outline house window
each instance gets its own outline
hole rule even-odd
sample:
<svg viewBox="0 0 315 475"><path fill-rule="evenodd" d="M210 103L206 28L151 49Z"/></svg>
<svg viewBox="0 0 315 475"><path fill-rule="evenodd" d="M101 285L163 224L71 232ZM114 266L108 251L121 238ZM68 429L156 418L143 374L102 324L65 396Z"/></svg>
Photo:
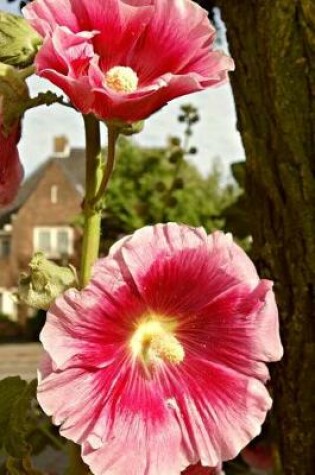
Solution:
<svg viewBox="0 0 315 475"><path fill-rule="evenodd" d="M11 242L9 237L3 237L5 238L0 238L0 257L7 257L10 255L11 247Z"/></svg>
<svg viewBox="0 0 315 475"><path fill-rule="evenodd" d="M50 230L46 230L42 229L38 231L37 249L35 250L39 250L45 253L51 253L52 249L52 243L51 234Z"/></svg>
<svg viewBox="0 0 315 475"><path fill-rule="evenodd" d="M66 256L71 256L73 253L73 243L74 239L73 230L71 227L36 227L34 230L34 248L35 252L42 251L47 257L54 258L60 258Z"/></svg>
<svg viewBox="0 0 315 475"><path fill-rule="evenodd" d="M52 204L56 204L58 201L58 186L54 185L52 186L51 187L51 202Z"/></svg>
<svg viewBox="0 0 315 475"><path fill-rule="evenodd" d="M62 254L68 254L69 246L69 241L70 239L68 230L58 230L57 233L57 250Z"/></svg>

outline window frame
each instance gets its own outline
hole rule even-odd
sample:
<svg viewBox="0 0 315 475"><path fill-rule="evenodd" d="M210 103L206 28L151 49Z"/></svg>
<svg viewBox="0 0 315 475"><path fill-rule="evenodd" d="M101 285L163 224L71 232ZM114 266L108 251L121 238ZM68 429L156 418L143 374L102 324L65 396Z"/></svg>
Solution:
<svg viewBox="0 0 315 475"><path fill-rule="evenodd" d="M74 253L74 229L69 226L37 226L33 228L33 246L34 252L43 252L47 258L60 258L65 255L71 257ZM63 253L58 250L58 232L66 232L68 235L68 247L67 252ZM40 232L48 232L50 235L50 244L51 244L49 252L41 250L39 245L40 241Z"/></svg>
<svg viewBox="0 0 315 475"><path fill-rule="evenodd" d="M1 235L0 238L0 259L6 259L11 255L12 247L11 236L7 235ZM8 247L6 248L4 244L5 241L8 245ZM5 249L9 249L8 250L7 252L4 252Z"/></svg>

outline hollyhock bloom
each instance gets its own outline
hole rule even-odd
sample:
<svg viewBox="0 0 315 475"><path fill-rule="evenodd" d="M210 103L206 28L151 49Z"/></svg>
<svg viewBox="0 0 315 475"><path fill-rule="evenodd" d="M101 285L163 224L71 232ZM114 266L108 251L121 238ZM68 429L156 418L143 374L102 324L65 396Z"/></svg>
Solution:
<svg viewBox="0 0 315 475"><path fill-rule="evenodd" d="M0 206L6 206L14 200L24 175L23 168L20 161L17 145L20 138L20 123L18 122L12 128L8 135L3 130L2 126L1 111L0 112Z"/></svg>
<svg viewBox="0 0 315 475"><path fill-rule="evenodd" d="M215 31L208 20L206 11L190 0L35 0L23 9L26 18L45 40L35 60L37 73L63 89L75 106L84 113L93 113L103 120L118 120L129 122L143 120L162 107L171 99L223 83L227 80L227 71L233 69L233 61L222 53L213 50Z"/></svg>
<svg viewBox="0 0 315 475"><path fill-rule="evenodd" d="M182 475L224 475L224 473L221 469L221 465L213 468L205 467L199 463L193 466L190 466L182 472Z"/></svg>
<svg viewBox="0 0 315 475"><path fill-rule="evenodd" d="M61 434L82 445L82 456L95 475L178 475L188 466L201 462L203 466L215 467L223 460L234 458L247 443L258 434L272 402L264 384L270 376L265 362L275 361L282 357L282 346L279 338L277 309L270 280L260 280L253 264L240 247L233 243L232 236L217 232L208 237L204 229L170 223L143 228L121 240L111 248L109 256L96 262L90 284L81 291L71 289L58 298L50 310L40 338L47 353L41 372L38 390L39 403L56 425L61 425Z"/></svg>
<svg viewBox="0 0 315 475"><path fill-rule="evenodd" d="M241 454L244 461L251 467L255 469L267 471L272 471L274 467L273 448L272 444L263 443L259 443L254 445L250 445L242 450Z"/></svg>

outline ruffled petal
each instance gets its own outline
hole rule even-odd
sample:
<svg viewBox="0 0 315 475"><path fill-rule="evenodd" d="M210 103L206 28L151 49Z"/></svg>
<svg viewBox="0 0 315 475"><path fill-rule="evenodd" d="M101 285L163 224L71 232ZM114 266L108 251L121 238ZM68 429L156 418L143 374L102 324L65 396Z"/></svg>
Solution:
<svg viewBox="0 0 315 475"><path fill-rule="evenodd" d="M84 461L88 464L95 475L124 475L128 466L128 475L144 474L149 475L177 475L188 463L185 455L181 453L181 433L172 410L162 396L156 381L152 380L150 382L138 377L133 377L120 392L118 404L113 401L109 402L109 407L106 412L112 417L109 421L100 419L92 434L83 445L82 457Z"/></svg>
<svg viewBox="0 0 315 475"><path fill-rule="evenodd" d="M93 48L90 42L90 37L94 34L90 34L81 33L76 35L71 33L66 29L57 27L52 36L45 39L45 45L36 56L35 65L39 75L49 80L62 89L70 99L74 106L84 113L89 113L94 100L94 97L87 77L80 74L87 66L93 54Z"/></svg>
<svg viewBox="0 0 315 475"><path fill-rule="evenodd" d="M23 8L23 14L37 32L44 37L48 34L52 33L57 26L67 26L71 31L76 32L80 31L79 21L75 9L72 7L81 2L69 0L59 0L56 4L56 0L36 0Z"/></svg>
<svg viewBox="0 0 315 475"><path fill-rule="evenodd" d="M101 272L96 273L90 285L80 292L76 290L69 290L57 299L48 313L46 323L41 333L40 338L46 351L50 354L56 368L62 369L79 365L85 368L100 368L108 366L119 356L127 351L128 347L126 343L131 337L134 330L134 321L147 311L144 303L133 294L130 288L123 280L114 262L108 260Z"/></svg>
<svg viewBox="0 0 315 475"><path fill-rule="evenodd" d="M219 466L211 468L209 467L203 466L199 463L198 463L187 468L182 474L183 475L224 475L221 469L222 468L221 463Z"/></svg>
<svg viewBox="0 0 315 475"><path fill-rule="evenodd" d="M194 356L198 355L201 360L212 361L240 372L245 375L254 376L265 381L269 378L269 372L265 362L278 361L282 356L283 351L279 334L277 309L271 283L270 281L261 281L255 290L250 291L246 285L242 284L231 287L225 292L220 294L198 313L186 319L184 324L178 331L178 335L185 347L186 355L191 352Z"/></svg>
<svg viewBox="0 0 315 475"><path fill-rule="evenodd" d="M160 225L144 228L135 233L130 239L126 240L117 255L120 267L127 270L131 279L146 303L153 311L179 315L183 318L192 317L215 298L229 288L241 283L248 285L248 291L259 283L259 279L254 267L244 252L234 245L230 236L222 233L216 233L208 239L203 229L196 229L170 223L166 225Z"/></svg>
<svg viewBox="0 0 315 475"><path fill-rule="evenodd" d="M133 475L143 474L154 475L177 475L188 463L180 450L181 434L172 411L162 397L158 382L153 379L149 381L122 359L103 369L89 372L80 368L72 368L59 372L52 372L40 382L38 389L38 400L47 414L53 416L53 422L61 427L61 434L82 445L82 455L85 462L89 464L94 475L123 475L128 465L128 474ZM68 396L75 393L75 398Z"/></svg>
<svg viewBox="0 0 315 475"><path fill-rule="evenodd" d="M67 69L66 74L72 77L78 78L87 71L88 66L91 59L94 55L94 49L91 40L97 33L95 32L82 32L75 34L66 28L64 27L56 27L51 37L46 40L50 43L50 40L55 53L60 59ZM41 62L37 64L40 70L45 68L45 64L42 57ZM50 59L48 62L46 57L46 65L50 65Z"/></svg>
<svg viewBox="0 0 315 475"><path fill-rule="evenodd" d="M209 54L210 46L214 40L215 33L215 29L211 26L207 17L207 12L201 8L195 2L184 0L160 0L154 2L155 10L154 16L152 20L139 41L130 65L140 75L142 84L146 84L167 73L180 74L184 71L187 72L187 66L197 54L199 58ZM192 68L189 72L194 72Z"/></svg>
<svg viewBox="0 0 315 475"><path fill-rule="evenodd" d="M92 0L83 0L74 3L74 10L79 20L81 29L86 30L98 30L100 34L96 36L94 41L95 51L102 57L101 64L102 68L105 72L113 66L122 65L127 66L130 62L129 58L133 56L134 47L154 15L153 0Z"/></svg>
<svg viewBox="0 0 315 475"><path fill-rule="evenodd" d="M145 119L165 106L168 102L177 97L199 91L203 90L204 86L200 83L201 79L196 74L192 73L187 75L177 76L170 74L162 76L146 87L139 88L136 92L129 94L118 94L113 91L102 89L94 89L95 101L93 107L94 113L98 116L107 119L114 118L129 122L139 121ZM226 77L219 79L221 83L225 81ZM212 82L217 83L218 79Z"/></svg>
<svg viewBox="0 0 315 475"><path fill-rule="evenodd" d="M243 376L229 368L210 362L202 362L197 358L188 357L179 367L167 372L168 379L167 388L173 401L173 410L177 417L183 436L183 448L188 458L200 460L203 465L212 467L217 465L222 461L234 458L253 438L259 434L267 413L271 406L271 399L264 385L256 379Z"/></svg>

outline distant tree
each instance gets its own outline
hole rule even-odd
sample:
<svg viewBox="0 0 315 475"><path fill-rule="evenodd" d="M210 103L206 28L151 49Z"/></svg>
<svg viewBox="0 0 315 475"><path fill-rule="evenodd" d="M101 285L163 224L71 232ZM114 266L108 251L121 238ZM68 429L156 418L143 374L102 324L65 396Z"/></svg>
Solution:
<svg viewBox="0 0 315 475"><path fill-rule="evenodd" d="M184 157L180 148L171 141L166 149L154 150L142 149L129 140L122 137L119 143L118 155L115 170L106 195L106 207L103 220L103 252L121 235L130 233L142 226L159 222L176 221L195 226L203 226L209 231L222 228L224 224L221 214L225 207L231 204L237 196L238 190L236 186L222 184L222 177L218 165L214 165L212 171L207 177L203 177L194 165L188 162Z"/></svg>

